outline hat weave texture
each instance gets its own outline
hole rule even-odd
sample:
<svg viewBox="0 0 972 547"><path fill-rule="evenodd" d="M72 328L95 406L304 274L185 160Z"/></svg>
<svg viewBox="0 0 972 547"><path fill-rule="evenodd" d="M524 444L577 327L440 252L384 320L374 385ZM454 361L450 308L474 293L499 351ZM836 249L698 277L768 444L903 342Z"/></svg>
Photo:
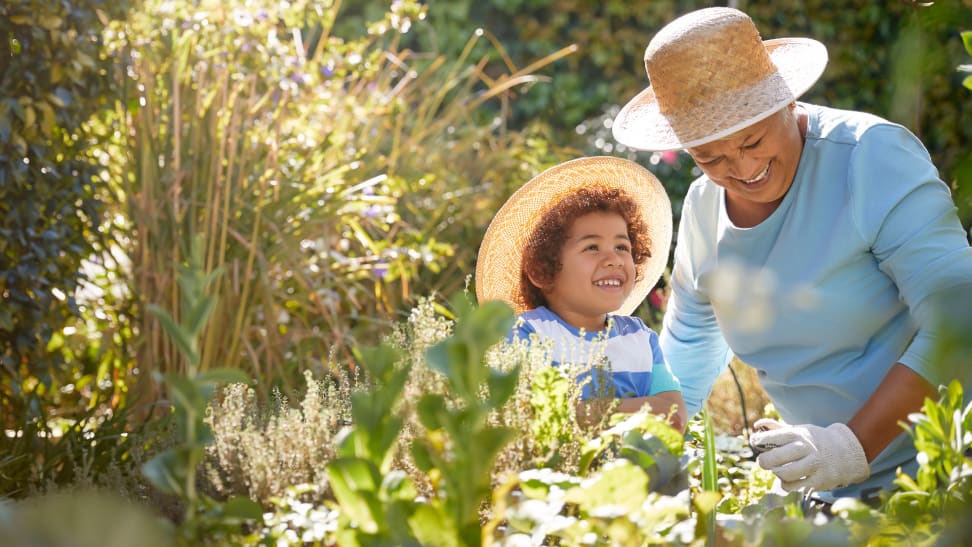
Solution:
<svg viewBox="0 0 972 547"><path fill-rule="evenodd" d="M650 85L627 103L615 118L612 129L615 139L629 147L644 150L668 150L690 148L726 137L767 117L793 102L816 82L822 74L828 59L826 48L821 42L807 38L786 38L763 41L750 16L736 9L717 7L694 11L676 19L660 30L650 42L645 53L645 63Z"/></svg>

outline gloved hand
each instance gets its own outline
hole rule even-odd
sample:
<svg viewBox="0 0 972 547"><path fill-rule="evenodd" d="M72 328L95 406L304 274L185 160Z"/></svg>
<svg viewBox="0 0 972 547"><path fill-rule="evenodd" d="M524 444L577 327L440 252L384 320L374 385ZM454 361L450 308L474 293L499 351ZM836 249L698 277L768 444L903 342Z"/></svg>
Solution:
<svg viewBox="0 0 972 547"><path fill-rule="evenodd" d="M750 444L758 454L757 461L760 466L773 472L780 478L783 488L788 491L807 487L817 490L830 490L865 480L870 474L870 469L862 446L854 434L845 424L835 423L825 428L813 425L790 425L771 419L760 419L754 425L755 432L750 436Z"/></svg>

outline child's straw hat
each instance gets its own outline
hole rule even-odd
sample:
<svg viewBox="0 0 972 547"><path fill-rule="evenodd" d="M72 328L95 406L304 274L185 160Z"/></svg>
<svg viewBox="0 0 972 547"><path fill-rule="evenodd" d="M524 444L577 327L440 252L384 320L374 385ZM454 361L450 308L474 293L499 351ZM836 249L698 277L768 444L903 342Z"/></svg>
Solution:
<svg viewBox="0 0 972 547"><path fill-rule="evenodd" d="M543 171L513 193L493 218L485 234L478 256L475 282L478 301L501 300L512 306L517 314L524 312L520 295L521 265L524 248L539 222L549 210L565 197L578 189L600 186L620 189L636 203L649 235L651 255L641 267L641 277L624 303L614 314L631 314L652 289L664 270L667 263L672 236L672 209L667 193L656 177L649 171L635 162L615 157L599 156L570 160Z"/></svg>
<svg viewBox="0 0 972 547"><path fill-rule="evenodd" d="M786 38L763 41L750 17L737 9L716 7L693 11L676 19L661 29L648 44L644 59L650 85L628 102L615 118L612 129L615 140L632 148L644 150L669 150L689 148L726 137L767 117L794 101L808 89L822 74L828 59L826 47L816 40L805 38Z"/></svg>

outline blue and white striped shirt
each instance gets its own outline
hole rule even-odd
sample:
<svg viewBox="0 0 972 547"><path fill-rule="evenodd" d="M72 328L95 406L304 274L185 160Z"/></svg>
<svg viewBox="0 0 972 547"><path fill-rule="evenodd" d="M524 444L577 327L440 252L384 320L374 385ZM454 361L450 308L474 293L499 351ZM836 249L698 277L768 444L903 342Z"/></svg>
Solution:
<svg viewBox="0 0 972 547"><path fill-rule="evenodd" d="M680 390L679 382L674 376L660 349L658 335L644 324L639 318L620 315L609 315L609 330L601 332L583 332L567 323L555 313L542 306L520 314L510 334L509 339L529 339L532 334L552 342L551 355L553 365L558 366L563 363L591 363L593 359L607 358L616 397L627 398L648 396L667 391ZM588 399L595 394L593 382L588 382L583 388L582 399ZM591 374L589 368L577 377L579 382Z"/></svg>

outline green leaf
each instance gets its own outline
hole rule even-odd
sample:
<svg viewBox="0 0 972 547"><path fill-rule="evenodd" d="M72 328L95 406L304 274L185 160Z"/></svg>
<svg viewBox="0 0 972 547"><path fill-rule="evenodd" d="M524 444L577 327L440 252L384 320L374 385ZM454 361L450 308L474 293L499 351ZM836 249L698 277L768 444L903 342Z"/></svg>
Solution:
<svg viewBox="0 0 972 547"><path fill-rule="evenodd" d="M508 372L505 372L490 368L488 376L489 403L492 408L501 408L508 401L515 391L519 376L519 366Z"/></svg>
<svg viewBox="0 0 972 547"><path fill-rule="evenodd" d="M195 376L194 381L198 383L213 384L229 384L234 383L249 384L252 379L241 370L229 368L216 368L203 371Z"/></svg>
<svg viewBox="0 0 972 547"><path fill-rule="evenodd" d="M254 520L258 521L262 520L263 514L263 509L261 505L249 498L242 496L235 496L228 499L222 506L223 514L228 517L246 520Z"/></svg>
<svg viewBox="0 0 972 547"><path fill-rule="evenodd" d="M184 497L191 452L183 448L173 448L157 455L143 465L141 469L144 476L162 493Z"/></svg>
<svg viewBox="0 0 972 547"><path fill-rule="evenodd" d="M638 510L646 498L648 491L648 478L644 471L626 460L616 460L607 464L596 474L583 484L568 491L565 496L565 501L577 504L583 513L589 515L596 511L599 507L608 506L621 506L628 513Z"/></svg>
<svg viewBox="0 0 972 547"><path fill-rule="evenodd" d="M199 395L196 385L190 380L181 374L175 373L165 373L163 377L167 386L169 387L170 395L177 409L179 409L188 414L194 414L198 411L204 410L205 402Z"/></svg>
<svg viewBox="0 0 972 547"><path fill-rule="evenodd" d="M718 471L716 463L716 448L714 438L714 432L710 414L707 407L703 412L704 428L704 448L703 467L702 486L705 491L718 492Z"/></svg>
<svg viewBox="0 0 972 547"><path fill-rule="evenodd" d="M972 31L961 31L960 35L965 48L966 52L972 55Z"/></svg>
<svg viewBox="0 0 972 547"><path fill-rule="evenodd" d="M377 379L384 380L389 377L394 369L395 364L399 359L398 351L388 345L383 345L376 347L372 347L354 348L355 355L369 373Z"/></svg>
<svg viewBox="0 0 972 547"><path fill-rule="evenodd" d="M378 486L380 482L380 476L376 467L369 461L359 458L338 458L327 465L327 475L332 489L342 511L358 528L369 534L377 534L382 527L382 512L378 497Z"/></svg>
<svg viewBox="0 0 972 547"><path fill-rule="evenodd" d="M458 533L451 518L443 512L439 506L433 506L426 504L420 504L409 520L414 536L419 540L420 544L439 547L459 547Z"/></svg>
<svg viewBox="0 0 972 547"><path fill-rule="evenodd" d="M157 317L166 332L175 343L177 347L193 368L199 363L199 356L196 349L196 342L181 326L177 324L170 314L165 310L151 303L147 309L151 313Z"/></svg>
<svg viewBox="0 0 972 547"><path fill-rule="evenodd" d="M417 468L424 473L427 473L433 469L434 465L433 460L428 447L421 443L412 443L412 453L413 459Z"/></svg>
<svg viewBox="0 0 972 547"><path fill-rule="evenodd" d="M433 430L441 429L444 423L445 407L445 401L444 397L438 394L430 394L422 397L417 406L417 413L421 424L428 429Z"/></svg>
<svg viewBox="0 0 972 547"><path fill-rule="evenodd" d="M394 500L398 500L412 502L419 495L414 484L404 471L398 470L394 470L384 475L380 489L382 501L387 502Z"/></svg>
<svg viewBox="0 0 972 547"><path fill-rule="evenodd" d="M183 329L189 336L194 338L198 337L215 308L217 301L216 297L204 296L198 299L189 309L185 317L183 317Z"/></svg>

